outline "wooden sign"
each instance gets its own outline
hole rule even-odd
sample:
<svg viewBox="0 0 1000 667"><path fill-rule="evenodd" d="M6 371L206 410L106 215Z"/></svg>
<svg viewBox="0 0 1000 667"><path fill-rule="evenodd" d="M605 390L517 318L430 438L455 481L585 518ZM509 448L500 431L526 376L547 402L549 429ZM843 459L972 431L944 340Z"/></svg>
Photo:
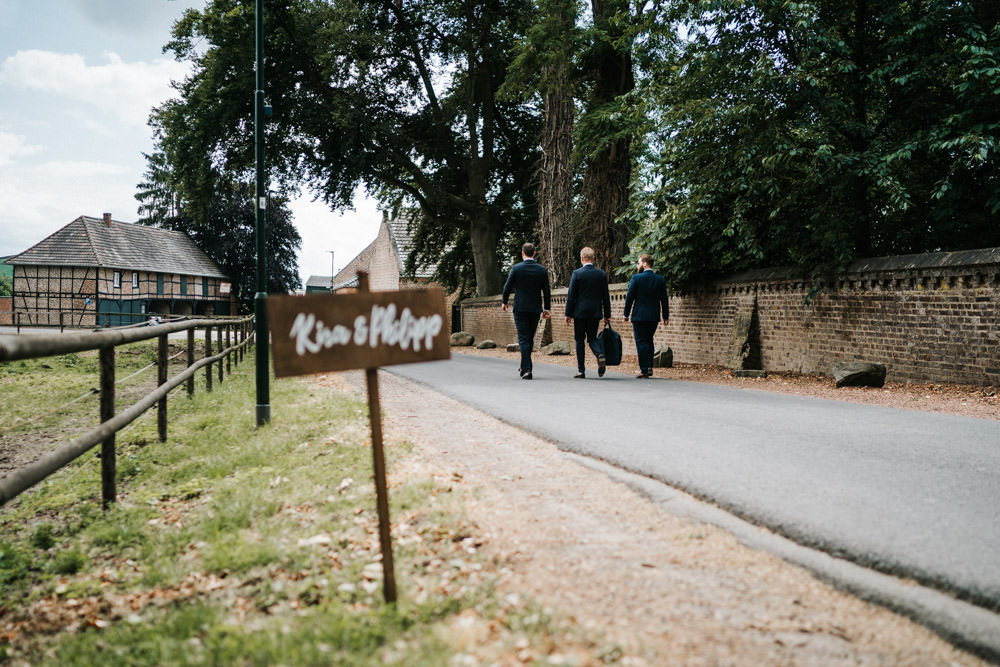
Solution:
<svg viewBox="0 0 1000 667"><path fill-rule="evenodd" d="M386 292L360 292L346 295L334 294L268 297L267 305L273 348L274 372L277 377L366 368L450 358L450 331L446 330L444 291L440 287Z"/></svg>
<svg viewBox="0 0 1000 667"><path fill-rule="evenodd" d="M397 597L394 571L377 370L379 366L450 358L450 332L445 329L444 293L440 288L420 289L389 292L369 292L368 274L359 271L357 293L345 294L268 297L267 307L271 330L274 370L277 377L363 368L366 374L372 441L373 462L383 573L383 593L386 602L395 603Z"/></svg>

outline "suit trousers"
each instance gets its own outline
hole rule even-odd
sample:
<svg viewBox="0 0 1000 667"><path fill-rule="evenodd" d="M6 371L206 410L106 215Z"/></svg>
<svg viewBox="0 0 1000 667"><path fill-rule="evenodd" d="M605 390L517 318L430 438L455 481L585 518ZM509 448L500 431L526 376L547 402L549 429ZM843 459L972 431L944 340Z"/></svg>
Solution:
<svg viewBox="0 0 1000 667"><path fill-rule="evenodd" d="M521 313L515 312L513 316L517 333L519 347L521 358L520 370L524 373L532 372L532 365L531 354L533 350L533 345L534 337L539 323L540 313Z"/></svg>
<svg viewBox="0 0 1000 667"><path fill-rule="evenodd" d="M578 364L578 370L583 373L585 369L585 341L588 343L595 356L600 357L604 355L603 347L597 335L600 318L574 318L574 334L576 349L576 356Z"/></svg>
<svg viewBox="0 0 1000 667"><path fill-rule="evenodd" d="M632 324L640 372L652 372L653 362L654 347L653 338L659 323L657 320L639 322L633 321Z"/></svg>

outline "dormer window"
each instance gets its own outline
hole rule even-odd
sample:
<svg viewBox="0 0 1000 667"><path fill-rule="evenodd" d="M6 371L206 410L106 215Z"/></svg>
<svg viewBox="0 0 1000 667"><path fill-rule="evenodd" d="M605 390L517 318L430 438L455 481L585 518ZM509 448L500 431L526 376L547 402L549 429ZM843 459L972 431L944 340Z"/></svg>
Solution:
<svg viewBox="0 0 1000 667"><path fill-rule="evenodd" d="M121 280L122 276L120 271L113 271L113 287L117 289L121 289Z"/></svg>

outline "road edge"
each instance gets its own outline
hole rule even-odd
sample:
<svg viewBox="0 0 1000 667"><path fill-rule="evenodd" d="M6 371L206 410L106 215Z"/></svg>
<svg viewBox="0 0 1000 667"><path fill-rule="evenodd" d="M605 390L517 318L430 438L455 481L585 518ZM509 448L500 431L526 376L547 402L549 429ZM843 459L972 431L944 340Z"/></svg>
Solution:
<svg viewBox="0 0 1000 667"><path fill-rule="evenodd" d="M728 532L748 547L771 554L807 570L819 579L863 600L885 607L910 619L931 630L952 644L990 662L1000 665L1000 616L980 607L957 599L937 590L875 571L802 545L740 518L716 506L698 499L657 480L634 473L593 458L563 450L564 455L578 464L606 475L645 496L672 515L714 525Z"/></svg>

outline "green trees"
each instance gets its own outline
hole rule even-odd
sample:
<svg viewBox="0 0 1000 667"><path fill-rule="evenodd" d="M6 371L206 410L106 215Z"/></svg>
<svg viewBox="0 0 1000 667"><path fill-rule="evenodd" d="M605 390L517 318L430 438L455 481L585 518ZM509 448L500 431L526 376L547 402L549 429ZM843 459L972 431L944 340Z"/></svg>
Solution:
<svg viewBox="0 0 1000 667"><path fill-rule="evenodd" d="M618 269L629 250L654 253L676 287L755 266L797 265L814 273L843 267L855 257L999 245L1000 35L1000 7L966 0L812 0L673 0L639 4L616 0L486 0L291 0L265 4L267 96L276 113L267 128L268 171L280 197L306 186L334 208L348 208L359 185L395 211L414 208L415 262L438 265L438 278L448 286L473 285L480 295L500 291L502 257L513 257L522 240L535 237L558 282L568 277L581 242L594 246L605 268ZM163 209L176 193L189 216L203 220L223 182L249 182L252 165L252 1L213 0L178 23L168 48L194 65L193 73L151 119L158 134L167 191L147 193Z"/></svg>
<svg viewBox="0 0 1000 667"><path fill-rule="evenodd" d="M998 182L1000 118L993 110L1000 101L1000 31L996 8L979 3L932 0L902 3L874 0L795 2L756 0L749 2L676 2L650 15L636 108L649 117L649 150L641 188L630 212L633 223L644 227L633 245L654 251L662 259L674 285L684 285L725 272L757 266L794 264L816 271L842 267L854 257L1000 245Z"/></svg>
<svg viewBox="0 0 1000 667"><path fill-rule="evenodd" d="M251 311L256 288L255 213L253 203L253 186L217 179L206 210L196 216L190 213L180 200L166 170L162 154L147 155L146 180L138 185L137 199L141 202L138 223L186 232L202 250L214 260L231 279L233 292L246 311ZM283 197L271 197L268 203L267 215L268 237L268 293L286 293L301 287L298 275L297 251L301 245L301 237L292 222L292 216Z"/></svg>
<svg viewBox="0 0 1000 667"><path fill-rule="evenodd" d="M462 261L442 261L445 283L470 280L468 257L454 258L454 252L467 252L473 261L476 290L483 295L501 290L500 256L527 236L535 211L530 175L537 156L537 117L525 103L499 101L494 93L503 80L515 38L522 33L531 7L525 0L506 2L370 0L352 3L294 0L266 4L266 92L275 114L267 127L268 173L279 188L309 187L334 208L349 207L359 184L389 206L418 206L422 214L414 238L436 265L443 254ZM180 97L157 109L153 122L162 134L162 148L183 194L202 209L210 198L213 173L243 174L253 162L252 142L247 141L252 121L253 3L248 0L212 0L202 12L190 10L176 26L169 48L195 65L194 73L179 87Z"/></svg>

